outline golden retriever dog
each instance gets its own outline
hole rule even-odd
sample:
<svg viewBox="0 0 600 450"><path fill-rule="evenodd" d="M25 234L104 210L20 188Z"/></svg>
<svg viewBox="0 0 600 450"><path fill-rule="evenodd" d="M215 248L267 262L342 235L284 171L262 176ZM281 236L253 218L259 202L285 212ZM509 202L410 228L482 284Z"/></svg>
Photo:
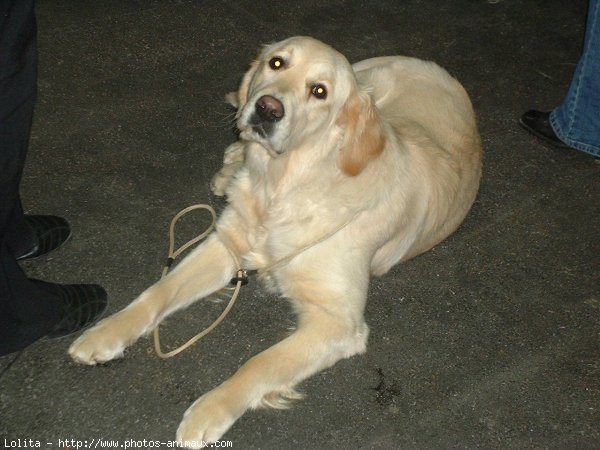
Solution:
<svg viewBox="0 0 600 450"><path fill-rule="evenodd" d="M156 327L167 315L226 286L241 268L257 270L269 287L289 299L298 317L295 331L277 344L250 359L232 377L194 402L184 415L176 436L190 445L218 440L246 410L262 406L283 407L288 400L300 397L294 389L302 380L344 358L365 352L369 329L363 317L370 275L384 275L392 266L427 251L452 233L464 219L477 194L481 171L481 147L472 105L463 87L443 69L431 62L401 56L381 57L350 64L344 56L330 47L309 37L295 37L265 47L243 78L237 97L240 140L227 150L225 171L217 180L217 190L225 188L229 203L217 221L216 230L169 274L140 295L131 305L88 330L73 343L69 351L74 361L92 365L122 356L125 348Z"/></svg>

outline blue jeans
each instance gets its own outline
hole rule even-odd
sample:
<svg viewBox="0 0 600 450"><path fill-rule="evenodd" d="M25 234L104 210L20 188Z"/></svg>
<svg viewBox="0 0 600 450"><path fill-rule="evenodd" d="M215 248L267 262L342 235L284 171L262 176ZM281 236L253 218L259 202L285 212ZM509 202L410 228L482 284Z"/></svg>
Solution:
<svg viewBox="0 0 600 450"><path fill-rule="evenodd" d="M589 0L587 21L583 52L575 71L567 94L562 104L550 113L550 123L558 138L566 144L575 149L600 157L600 0Z"/></svg>

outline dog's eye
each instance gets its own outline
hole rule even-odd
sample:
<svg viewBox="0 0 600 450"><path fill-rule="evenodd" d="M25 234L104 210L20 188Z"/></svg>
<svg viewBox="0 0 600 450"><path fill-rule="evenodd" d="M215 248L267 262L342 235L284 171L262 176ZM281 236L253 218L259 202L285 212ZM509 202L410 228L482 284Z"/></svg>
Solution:
<svg viewBox="0 0 600 450"><path fill-rule="evenodd" d="M278 70L284 67L285 63L284 60L280 57L274 57L269 60L269 65L272 70Z"/></svg>
<svg viewBox="0 0 600 450"><path fill-rule="evenodd" d="M327 97L327 90L325 86L321 84L316 84L311 87L311 93L315 98L323 100Z"/></svg>

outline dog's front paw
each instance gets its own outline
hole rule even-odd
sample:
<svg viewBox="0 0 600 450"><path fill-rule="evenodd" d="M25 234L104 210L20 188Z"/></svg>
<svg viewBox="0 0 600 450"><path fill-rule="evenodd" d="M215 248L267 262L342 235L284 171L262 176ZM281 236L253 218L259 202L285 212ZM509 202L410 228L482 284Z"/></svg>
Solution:
<svg viewBox="0 0 600 450"><path fill-rule="evenodd" d="M212 178L210 184L210 188L213 193L217 196L224 196L226 192L226 189L229 183L230 179L230 174L228 174L226 170L222 169Z"/></svg>
<svg viewBox="0 0 600 450"><path fill-rule="evenodd" d="M126 340L115 326L111 325L110 318L101 322L81 335L69 348L69 354L73 360L79 363L93 365L106 362L122 356L127 344Z"/></svg>
<svg viewBox="0 0 600 450"><path fill-rule="evenodd" d="M183 445L188 448L200 448L208 443L212 443L218 441L223 435L243 413L245 409L239 405L239 399L235 399L227 398L218 388L201 397L193 404L186 411L177 431L177 439Z"/></svg>

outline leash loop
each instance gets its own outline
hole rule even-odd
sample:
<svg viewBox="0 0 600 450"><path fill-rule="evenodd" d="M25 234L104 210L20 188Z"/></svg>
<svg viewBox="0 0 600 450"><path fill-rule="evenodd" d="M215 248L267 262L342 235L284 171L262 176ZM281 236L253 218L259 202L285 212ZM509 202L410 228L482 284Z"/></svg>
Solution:
<svg viewBox="0 0 600 450"><path fill-rule="evenodd" d="M210 205L204 204L197 204L186 208L179 212L172 220L169 229L169 253L162 272L161 278L165 277L176 258L191 246L204 239L214 230L217 216L215 211ZM175 356L191 346L204 337L220 324L227 315L233 306L239 294L240 288L248 283L248 273L244 270L239 268L236 275L231 281L235 286L232 296L226 307L220 315L212 324L180 346L171 351L165 352L161 347L159 324L156 325L153 332L155 353L161 358L166 359ZM188 213L200 209L208 211L212 217L212 221L208 228L202 233L184 244L175 251L175 226L179 220ZM230 252L235 262L239 265L238 261L234 254Z"/></svg>
<svg viewBox="0 0 600 450"><path fill-rule="evenodd" d="M214 230L217 218L216 213L210 205L204 204L196 204L181 210L172 220L169 229L169 253L163 269L161 278L166 276L175 259L191 246L205 238ZM297 256L305 251L330 238L351 223L357 217L357 213L330 232L302 247L259 271L242 269L237 257L232 251L228 249L231 256L238 268L236 275L230 282L234 286L232 296L223 312L211 325L179 347L167 352L162 351L160 340L159 323L154 329L154 348L157 355L164 359L172 357L185 350L208 334L222 322L229 312L237 299L241 287L247 284L249 275L259 273L259 277L270 271L287 263ZM196 209L203 209L209 211L212 217L212 221L209 227L202 233L181 246L174 251L175 233L175 226L181 217Z"/></svg>

